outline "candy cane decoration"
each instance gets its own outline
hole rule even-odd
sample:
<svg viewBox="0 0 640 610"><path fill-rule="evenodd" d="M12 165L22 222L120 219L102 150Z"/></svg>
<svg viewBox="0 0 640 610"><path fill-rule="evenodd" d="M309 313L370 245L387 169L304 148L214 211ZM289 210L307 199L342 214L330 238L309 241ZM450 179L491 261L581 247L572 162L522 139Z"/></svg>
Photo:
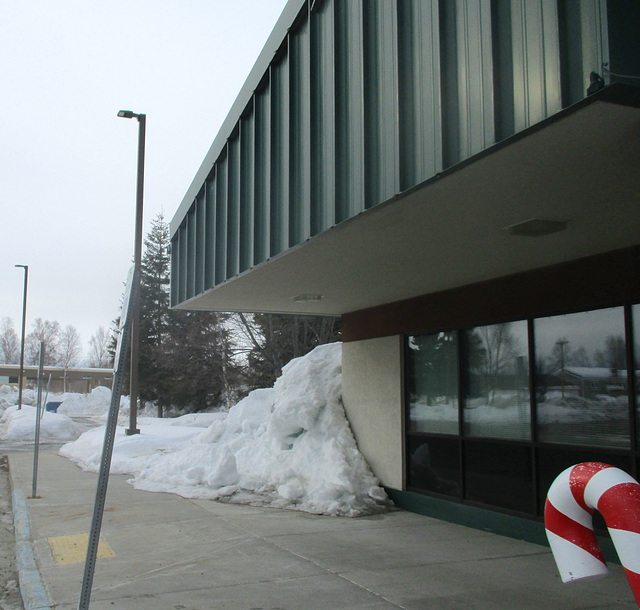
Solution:
<svg viewBox="0 0 640 610"><path fill-rule="evenodd" d="M545 528L552 552L563 582L609 574L593 529L592 518L593 511L597 509L604 519L637 603L640 608L640 485L627 473L608 464L589 462L573 466L565 470L555 480L549 490L545 507Z"/></svg>

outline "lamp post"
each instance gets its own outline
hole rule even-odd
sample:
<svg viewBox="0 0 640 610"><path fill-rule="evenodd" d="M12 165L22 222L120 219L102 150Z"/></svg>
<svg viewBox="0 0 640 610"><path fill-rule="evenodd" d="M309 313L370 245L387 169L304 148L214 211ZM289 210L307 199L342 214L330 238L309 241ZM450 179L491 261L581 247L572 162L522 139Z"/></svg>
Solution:
<svg viewBox="0 0 640 610"><path fill-rule="evenodd" d="M139 124L138 147L137 180L136 207L134 265L137 286L133 290L134 297L131 333L130 391L130 417L129 428L125 430L126 435L140 434L140 430L137 427L138 385L139 326L140 318L140 283L142 248L143 191L144 181L145 136L146 126L146 115L134 113L127 110L120 110L116 116L129 119L136 118Z"/></svg>
<svg viewBox="0 0 640 610"><path fill-rule="evenodd" d="M20 373L19 378L19 386L18 407L19 411L22 407L23 380L24 376L24 363L25 341L26 319L27 290L28 278L28 265L15 265L16 268L24 268L24 281L23 304L22 320L21 343Z"/></svg>

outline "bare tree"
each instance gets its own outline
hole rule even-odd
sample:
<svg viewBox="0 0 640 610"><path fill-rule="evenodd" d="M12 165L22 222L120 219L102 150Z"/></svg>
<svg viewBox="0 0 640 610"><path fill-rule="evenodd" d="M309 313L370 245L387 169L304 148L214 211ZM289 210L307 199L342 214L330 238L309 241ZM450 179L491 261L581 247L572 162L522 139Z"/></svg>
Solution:
<svg viewBox="0 0 640 610"><path fill-rule="evenodd" d="M71 325L67 325L60 335L60 338L58 346L58 364L66 369L78 365L78 360L82 350L81 347L80 336L78 330Z"/></svg>
<svg viewBox="0 0 640 610"><path fill-rule="evenodd" d="M113 360L109 350L112 340L112 336L110 332L101 325L89 341L89 349L88 362L90 367L99 368L106 368L111 366Z"/></svg>
<svg viewBox="0 0 640 610"><path fill-rule="evenodd" d="M58 358L58 349L60 333L60 324L56 321L43 320L39 318L33 323L32 332L27 335L25 349L25 359L27 364L36 365L39 363L40 350L40 343L44 342L45 347L44 352L44 364L50 366L56 366Z"/></svg>
<svg viewBox="0 0 640 610"><path fill-rule="evenodd" d="M16 364L19 360L19 339L13 325L13 321L8 317L4 317L0 323L0 357L5 364Z"/></svg>
<svg viewBox="0 0 640 610"><path fill-rule="evenodd" d="M517 348L517 340L512 331L510 322L476 328L468 340L468 347L475 370L481 377L486 388L488 404L493 405L495 394L499 386L499 376L516 362Z"/></svg>
<svg viewBox="0 0 640 610"><path fill-rule="evenodd" d="M316 346L341 339L341 327L339 318L334 317L275 314L255 314L249 317L239 313L233 329L244 348L246 355L245 378L249 387L269 387L281 373L283 366L293 358L305 355ZM240 355L236 349L235 356Z"/></svg>

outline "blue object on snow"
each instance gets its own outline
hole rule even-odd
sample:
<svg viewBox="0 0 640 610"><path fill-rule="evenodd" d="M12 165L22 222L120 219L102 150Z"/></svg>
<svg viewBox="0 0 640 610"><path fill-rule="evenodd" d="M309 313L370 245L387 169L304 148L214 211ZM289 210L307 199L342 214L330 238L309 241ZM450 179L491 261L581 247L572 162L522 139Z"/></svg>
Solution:
<svg viewBox="0 0 640 610"><path fill-rule="evenodd" d="M47 402L45 407L46 411L51 412L57 413L57 410L62 403L63 402Z"/></svg>

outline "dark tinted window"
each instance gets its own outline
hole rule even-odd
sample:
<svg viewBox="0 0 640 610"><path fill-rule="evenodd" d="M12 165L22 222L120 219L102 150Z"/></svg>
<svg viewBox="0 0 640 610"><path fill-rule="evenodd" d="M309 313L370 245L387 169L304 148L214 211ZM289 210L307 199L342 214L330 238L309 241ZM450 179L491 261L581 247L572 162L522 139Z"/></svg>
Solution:
<svg viewBox="0 0 640 610"><path fill-rule="evenodd" d="M536 374L537 429L539 440L567 444L626 448L630 443L624 314L621 307L536 319L534 323Z"/></svg>
<svg viewBox="0 0 640 610"><path fill-rule="evenodd" d="M440 494L457 497L461 497L460 474L460 457L458 440L434 437L426 437L421 435L409 437L408 444L409 463L408 468L408 486Z"/></svg>
<svg viewBox="0 0 640 610"><path fill-rule="evenodd" d="M465 498L471 500L521 512L530 513L535 511L532 458L531 446L478 441L465 441Z"/></svg>

